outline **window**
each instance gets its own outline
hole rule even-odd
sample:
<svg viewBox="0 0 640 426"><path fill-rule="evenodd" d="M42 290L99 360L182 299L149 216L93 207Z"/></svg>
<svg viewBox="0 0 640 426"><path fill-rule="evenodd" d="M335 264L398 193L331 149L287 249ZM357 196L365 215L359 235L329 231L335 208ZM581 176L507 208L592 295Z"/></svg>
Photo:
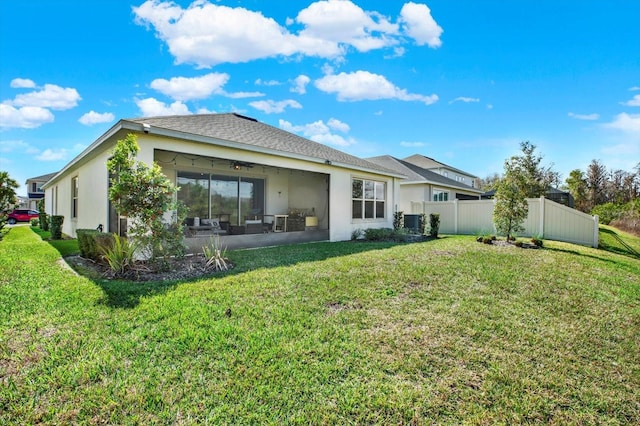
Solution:
<svg viewBox="0 0 640 426"><path fill-rule="evenodd" d="M382 182L359 179L352 179L352 219L370 219L385 218L386 183Z"/></svg>
<svg viewBox="0 0 640 426"><path fill-rule="evenodd" d="M441 190L434 189L433 192L433 201L437 202L448 201L448 197L449 193L450 192Z"/></svg>
<svg viewBox="0 0 640 426"><path fill-rule="evenodd" d="M71 182L72 182L71 192L72 198L72 209L71 213L72 218L77 218L78 216L78 192L79 187L78 182L78 177L74 177Z"/></svg>

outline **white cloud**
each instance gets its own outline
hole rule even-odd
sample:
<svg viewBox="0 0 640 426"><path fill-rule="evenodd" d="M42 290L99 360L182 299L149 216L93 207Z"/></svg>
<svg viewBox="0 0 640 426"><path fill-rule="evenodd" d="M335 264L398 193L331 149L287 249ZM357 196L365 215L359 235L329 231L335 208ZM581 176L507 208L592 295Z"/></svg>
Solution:
<svg viewBox="0 0 640 426"><path fill-rule="evenodd" d="M52 84L45 84L43 90L17 95L11 103L16 106L22 107L26 106L31 107L35 107L48 108L56 110L66 110L75 107L81 98L76 89L72 88L65 88Z"/></svg>
<svg viewBox="0 0 640 426"><path fill-rule="evenodd" d="M35 157L37 161L54 161L65 160L67 156L67 149L47 149Z"/></svg>
<svg viewBox="0 0 640 426"><path fill-rule="evenodd" d="M187 115L191 114L187 106L180 101L176 101L169 105L159 101L154 98L148 98L144 99L136 99L135 102L140 109L142 116L146 117L155 116L182 115Z"/></svg>
<svg viewBox="0 0 640 426"><path fill-rule="evenodd" d="M282 113L287 107L292 108L298 109L303 108L301 104L294 100L275 101L271 100L263 100L259 101L250 102L249 105L256 109L264 112L268 114L275 113Z"/></svg>
<svg viewBox="0 0 640 426"><path fill-rule="evenodd" d="M274 80L268 80L264 81L261 79L257 79L255 82L256 85L261 86L278 86L282 84L278 81Z"/></svg>
<svg viewBox="0 0 640 426"><path fill-rule="evenodd" d="M597 120L600 118L599 114L595 113L589 114L577 114L569 111L568 115L569 117L580 120L585 120L590 121Z"/></svg>
<svg viewBox="0 0 640 426"><path fill-rule="evenodd" d="M309 53L317 49L321 56L329 57L344 54L343 45L350 45L362 52L394 45L398 43L394 35L398 34L398 25L390 23L387 18L377 12L366 12L361 8L350 1L317 1L300 11L295 20L305 26L297 39L304 51L305 46L313 47Z"/></svg>
<svg viewBox="0 0 640 426"><path fill-rule="evenodd" d="M349 0L316 1L300 11L295 19L286 19L286 25L300 24L301 30L294 34L273 19L258 12L239 7L230 7L211 3L207 0L197 0L185 9L170 1L148 0L138 7L133 8L136 23L153 29L159 39L166 43L177 64L192 63L201 68L208 68L221 63L243 63L258 59L282 56L286 57L309 56L331 59L340 59L352 48L362 52L384 48L395 48L395 55L405 52L396 46L407 41L399 31L399 22L403 27L405 33L419 45L427 44L431 47L438 47L441 43L439 37L443 29L434 21L427 6L408 2L403 8L397 24L376 11L366 11Z"/></svg>
<svg viewBox="0 0 640 426"><path fill-rule="evenodd" d="M443 30L436 22L431 15L431 11L426 5L409 2L402 7L400 20L403 28L406 34L414 39L418 45L422 45L426 44L432 48L440 47L442 44L440 37L443 32Z"/></svg>
<svg viewBox="0 0 640 426"><path fill-rule="evenodd" d="M605 127L614 129L619 130L626 133L636 134L636 133L640 135L640 114L633 114L621 113L616 116L612 122L604 124Z"/></svg>
<svg viewBox="0 0 640 426"><path fill-rule="evenodd" d="M279 120L279 126L284 130L294 133L302 134L304 137L323 144L345 147L355 144L356 142L353 138L340 135L332 132L332 130L345 133L349 130L349 126L332 117L326 124L321 120L311 123L297 126L285 120Z"/></svg>
<svg viewBox="0 0 640 426"><path fill-rule="evenodd" d="M35 88L36 86L35 82L29 79L15 78L10 83L10 87L13 88Z"/></svg>
<svg viewBox="0 0 640 426"><path fill-rule="evenodd" d="M640 106L640 93L639 95L635 95L632 99L626 102L621 102L621 104L627 106L631 106L635 107Z"/></svg>
<svg viewBox="0 0 640 426"><path fill-rule="evenodd" d="M168 96L177 101L187 101L197 99L204 99L208 97L213 93L222 93L222 87L229 81L229 75L225 73L210 73L202 76L190 78L182 77L174 77L169 80L163 79L156 79L151 82L150 87Z"/></svg>
<svg viewBox="0 0 640 426"><path fill-rule="evenodd" d="M305 94L306 92L306 85L310 82L310 78L308 76L304 75L300 75L293 81L294 85L290 89L290 91L296 93L301 94Z"/></svg>
<svg viewBox="0 0 640 426"><path fill-rule="evenodd" d="M452 104L456 102L471 103L479 102L481 100L478 98L462 97L458 97L448 103L451 104Z"/></svg>
<svg viewBox="0 0 640 426"><path fill-rule="evenodd" d="M350 130L350 126L347 124L341 121L334 118L330 118L327 123L328 127L334 130L340 131L340 132L344 133L348 133Z"/></svg>
<svg viewBox="0 0 640 426"><path fill-rule="evenodd" d="M640 90L640 86L634 86L630 88L629 87L629 91L638 91Z"/></svg>
<svg viewBox="0 0 640 426"><path fill-rule="evenodd" d="M232 93L222 92L221 95L234 99L246 98L257 97L261 97L265 96L265 94L261 92L234 92Z"/></svg>
<svg viewBox="0 0 640 426"><path fill-rule="evenodd" d="M24 128L29 129L38 127L46 123L54 122L54 116L48 109L35 106L27 106L16 108L11 105L2 103L4 104L0 104L0 128Z"/></svg>
<svg viewBox="0 0 640 426"><path fill-rule="evenodd" d="M102 123L107 123L113 121L115 118L114 114L110 113L98 113L92 110L89 112L84 114L78 121L82 124L86 125L90 125Z"/></svg>
<svg viewBox="0 0 640 426"><path fill-rule="evenodd" d="M404 101L418 101L430 105L438 101L438 95L424 95L408 93L405 89L400 89L387 80L384 76L364 71L358 71L348 74L343 72L337 75L328 75L315 81L315 85L318 89L328 93L336 93L338 100L343 101L377 100L384 99L396 99Z"/></svg>
<svg viewBox="0 0 640 426"><path fill-rule="evenodd" d="M399 144L403 147L414 148L418 148L427 146L427 144L423 142L409 142L403 141Z"/></svg>

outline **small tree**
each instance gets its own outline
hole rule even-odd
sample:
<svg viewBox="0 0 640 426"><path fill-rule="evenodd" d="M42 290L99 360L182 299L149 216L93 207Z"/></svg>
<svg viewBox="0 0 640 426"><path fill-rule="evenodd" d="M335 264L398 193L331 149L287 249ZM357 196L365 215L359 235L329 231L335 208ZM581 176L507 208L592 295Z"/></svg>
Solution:
<svg viewBox="0 0 640 426"><path fill-rule="evenodd" d="M17 199L16 195L16 191L19 186L18 182L9 176L8 172L4 171L0 171L0 215L7 210L13 208L16 203Z"/></svg>
<svg viewBox="0 0 640 426"><path fill-rule="evenodd" d="M185 211L175 199L174 195L179 189L170 182L162 172L160 166L155 162L150 166L134 159L139 150L136 135L128 134L125 139L118 141L114 149L112 158L107 162L107 168L112 176L109 196L119 214L127 216L130 220L129 234L136 239L136 246L140 248L143 255L154 261L162 260L172 255L184 255L184 250L182 221L185 215ZM173 222L167 225L164 221L165 213L173 213Z"/></svg>
<svg viewBox="0 0 640 426"><path fill-rule="evenodd" d="M498 185L495 196L495 206L493 215L493 219L497 232L502 235L506 235L508 240L518 232L524 230L522 225L528 214L528 206L523 188L524 175L518 157L511 157L511 159L505 161L504 167L505 173Z"/></svg>
<svg viewBox="0 0 640 426"><path fill-rule="evenodd" d="M39 213L39 227L44 231L48 231L49 229L49 220L48 216L45 211L45 199L43 198L38 201L37 205Z"/></svg>

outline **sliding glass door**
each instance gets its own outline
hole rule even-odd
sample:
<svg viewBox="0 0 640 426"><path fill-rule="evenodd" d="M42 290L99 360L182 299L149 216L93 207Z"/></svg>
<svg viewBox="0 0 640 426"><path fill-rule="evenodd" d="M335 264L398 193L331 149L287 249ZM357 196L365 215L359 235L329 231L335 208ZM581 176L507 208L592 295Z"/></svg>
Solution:
<svg viewBox="0 0 640 426"><path fill-rule="evenodd" d="M204 174L189 172L178 172L178 184L180 188L177 198L187 206L189 217L214 218L224 215L228 217L231 224L243 224L245 216L264 214L265 198L265 179L258 178Z"/></svg>

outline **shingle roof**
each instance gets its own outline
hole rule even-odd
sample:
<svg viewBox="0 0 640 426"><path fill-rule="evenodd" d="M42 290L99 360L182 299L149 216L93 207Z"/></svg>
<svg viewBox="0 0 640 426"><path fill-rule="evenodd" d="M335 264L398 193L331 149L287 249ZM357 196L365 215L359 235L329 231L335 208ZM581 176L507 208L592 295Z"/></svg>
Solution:
<svg viewBox="0 0 640 426"><path fill-rule="evenodd" d="M367 160L386 167L406 176L409 182L426 182L439 184L450 187L481 193L482 191L465 184L456 181L443 176L437 173L427 170L408 162L386 155L388 156L383 156L368 158Z"/></svg>
<svg viewBox="0 0 640 426"><path fill-rule="evenodd" d="M27 181L31 180L32 181L41 181L45 182L49 180L55 176L58 172L54 172L52 173L51 173L35 177L31 177L27 179Z"/></svg>
<svg viewBox="0 0 640 426"><path fill-rule="evenodd" d="M387 174L395 172L384 167L310 140L244 116L233 113L225 113L223 114L209 114L151 117L137 118L122 120L143 124L158 128L184 133L187 139L189 134L210 138L234 142L247 145L247 149L254 147L277 151L286 156L291 154L353 166L357 168L377 171Z"/></svg>

